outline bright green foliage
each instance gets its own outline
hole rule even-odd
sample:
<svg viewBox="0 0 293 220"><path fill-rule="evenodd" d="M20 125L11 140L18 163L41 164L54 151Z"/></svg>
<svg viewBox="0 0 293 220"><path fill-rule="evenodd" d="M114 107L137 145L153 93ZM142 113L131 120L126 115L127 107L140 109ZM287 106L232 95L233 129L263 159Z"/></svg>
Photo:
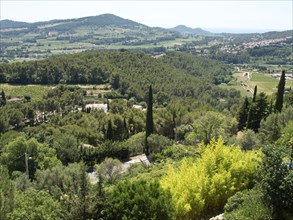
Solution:
<svg viewBox="0 0 293 220"><path fill-rule="evenodd" d="M195 161L190 159L183 159L182 163L178 169L177 169L170 165L167 176L161 181L163 188L170 189L175 206L177 219L197 219L204 215L223 208L228 198L238 191L248 188L252 186L252 181L255 177L260 158L258 151L243 152L237 147L229 147L224 145L223 140L219 139L217 142L213 139L209 145L202 147L201 157Z"/></svg>
<svg viewBox="0 0 293 220"><path fill-rule="evenodd" d="M0 160L2 164L6 164L11 174L14 171L25 171L25 159L24 154L27 153L31 159L28 160L30 176L33 176L37 168L38 169L45 169L50 168L61 163L57 158L54 149L45 144L40 143L34 138L27 140L22 136L21 136L10 142L4 146L3 152L1 155Z"/></svg>
<svg viewBox="0 0 293 220"><path fill-rule="evenodd" d="M7 215L7 220L19 220L28 219L49 220L56 219L54 220L62 219L62 211L60 203L52 198L46 191L38 191L34 189L30 189L23 192L21 191L16 191L15 195L14 204L14 208L12 212Z"/></svg>
<svg viewBox="0 0 293 220"><path fill-rule="evenodd" d="M174 161L179 161L183 159L184 158L190 157L191 158L199 157L200 155L199 150L197 147L191 146L187 146L179 144L174 144L171 146L169 146L164 149L163 150L161 153L159 153L152 155L152 161L164 160L168 160L171 159Z"/></svg>
<svg viewBox="0 0 293 220"><path fill-rule="evenodd" d="M166 220L173 219L173 207L171 199L171 196L169 192L161 188L159 182L155 181L151 182L142 181L128 182L121 182L116 186L111 194L109 201L109 205L106 210L106 219L116 220L133 220L137 219L144 220L155 220L159 219Z"/></svg>
<svg viewBox="0 0 293 220"><path fill-rule="evenodd" d="M149 147L147 138L152 134L154 130L153 113L153 100L152 87L151 84L149 88L148 99L147 111L146 118L146 138L145 143L146 151L146 155L149 155L151 151L150 147Z"/></svg>
<svg viewBox="0 0 293 220"><path fill-rule="evenodd" d="M8 171L5 166L0 165L0 219L2 220L6 219L6 214L10 212L13 208L14 192L14 186L13 182L9 179Z"/></svg>
<svg viewBox="0 0 293 220"><path fill-rule="evenodd" d="M275 106L275 110L279 112L283 111L282 110L283 105L283 101L285 86L285 70L282 71L282 72L278 86L277 96Z"/></svg>
<svg viewBox="0 0 293 220"><path fill-rule="evenodd" d="M248 191L235 193L235 195L229 198L225 206L225 212L224 216L226 220L252 220L250 219L257 220L270 220L271 218L271 210L264 204L261 189L258 187L254 187L253 189Z"/></svg>

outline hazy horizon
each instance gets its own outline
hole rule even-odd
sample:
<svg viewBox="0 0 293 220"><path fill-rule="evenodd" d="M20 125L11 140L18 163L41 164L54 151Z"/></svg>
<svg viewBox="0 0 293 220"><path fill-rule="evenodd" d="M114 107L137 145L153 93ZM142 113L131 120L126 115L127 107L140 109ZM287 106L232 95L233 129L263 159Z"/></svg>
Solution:
<svg viewBox="0 0 293 220"><path fill-rule="evenodd" d="M31 23L41 21L78 18L92 16L96 16L102 14L111 14L143 24L152 27L172 28L179 25L183 25L193 28L200 28L215 33L225 32L234 33L261 33L269 31L281 31L293 29L293 14L292 9L293 5L292 1L218 1L146 1L50 1L27 1L23 0L19 1L1 0L1 9L0 20L6 19Z"/></svg>

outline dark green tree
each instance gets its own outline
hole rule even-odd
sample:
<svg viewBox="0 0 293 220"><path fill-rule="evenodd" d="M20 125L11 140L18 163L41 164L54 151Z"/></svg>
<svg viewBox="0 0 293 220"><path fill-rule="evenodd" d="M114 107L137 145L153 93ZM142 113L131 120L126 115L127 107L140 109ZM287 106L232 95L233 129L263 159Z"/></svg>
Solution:
<svg viewBox="0 0 293 220"><path fill-rule="evenodd" d="M2 88L1 98L0 103L0 107L2 105L6 105L6 96L4 91Z"/></svg>
<svg viewBox="0 0 293 220"><path fill-rule="evenodd" d="M125 117L123 120L124 128L124 139L128 139L129 137L129 131L126 121Z"/></svg>
<svg viewBox="0 0 293 220"><path fill-rule="evenodd" d="M250 129L255 130L253 127L253 121L255 120L255 116L256 106L255 102L257 94L257 84L254 89L253 97L252 102L249 109L247 119L246 125L246 129Z"/></svg>
<svg viewBox="0 0 293 220"><path fill-rule="evenodd" d="M7 113L4 109L0 109L0 133L4 133L9 127L9 118Z"/></svg>
<svg viewBox="0 0 293 220"><path fill-rule="evenodd" d="M122 117L119 115L114 115L112 119L113 120L112 125L112 139L110 139L108 140L120 141L124 140L125 133L125 129Z"/></svg>
<svg viewBox="0 0 293 220"><path fill-rule="evenodd" d="M282 72L278 86L278 88L276 100L275 109L276 111L281 112L282 110L283 103L283 99L285 87L285 70L282 71Z"/></svg>
<svg viewBox="0 0 293 220"><path fill-rule="evenodd" d="M252 102L255 102L257 93L257 84L254 89L253 98Z"/></svg>
<svg viewBox="0 0 293 220"><path fill-rule="evenodd" d="M111 111L110 110L110 103L108 98L107 100L107 112Z"/></svg>
<svg viewBox="0 0 293 220"><path fill-rule="evenodd" d="M263 149L264 156L263 161L262 187L264 192L264 200L268 206L272 208L272 219L288 219L284 216L292 216L293 212L293 202L292 198L293 194L293 189L292 185L293 179L293 170L281 159L285 156L277 146L270 146Z"/></svg>
<svg viewBox="0 0 293 220"><path fill-rule="evenodd" d="M251 129L257 132L260 127L260 123L262 119L264 119L268 116L269 110L269 105L266 94L262 92L258 95L256 95L254 103L253 101L252 103L248 113L247 125L247 129Z"/></svg>
<svg viewBox="0 0 293 220"><path fill-rule="evenodd" d="M148 136L150 136L153 132L154 128L153 117L153 101L152 86L150 85L149 89L147 109L146 122L146 138L145 142L146 152L145 150L146 155L149 155L150 153L149 144L148 146L147 140Z"/></svg>
<svg viewBox="0 0 293 220"><path fill-rule="evenodd" d="M260 129L260 124L261 120L265 119L268 116L269 112L269 105L266 94L262 92L260 94L256 96L255 104L255 108L253 113L252 128L255 132L258 132L259 127Z"/></svg>
<svg viewBox="0 0 293 220"><path fill-rule="evenodd" d="M106 139L109 140L113 140L113 132L112 123L110 119L108 122L108 125L106 135Z"/></svg>
<svg viewBox="0 0 293 220"><path fill-rule="evenodd" d="M32 188L25 191L16 191L14 201L14 208L11 212L7 214L7 220L18 219L63 219L62 207L60 202L52 197L49 193L43 190L37 190Z"/></svg>
<svg viewBox="0 0 293 220"><path fill-rule="evenodd" d="M252 123L253 117L254 105L253 107L254 103L252 103L249 109L248 116L247 116L246 131L248 129L252 129Z"/></svg>
<svg viewBox="0 0 293 220"><path fill-rule="evenodd" d="M13 200L14 194L15 188L14 190L14 185L13 181L9 179L9 176L7 168L1 165L0 166L0 210L0 219L6 219L6 214L11 212L13 209Z"/></svg>
<svg viewBox="0 0 293 220"><path fill-rule="evenodd" d="M245 128L248 116L248 115L250 104L247 97L245 97L245 99L243 103L238 112L238 117L237 115L238 123L238 130L240 130L240 131L244 129Z"/></svg>

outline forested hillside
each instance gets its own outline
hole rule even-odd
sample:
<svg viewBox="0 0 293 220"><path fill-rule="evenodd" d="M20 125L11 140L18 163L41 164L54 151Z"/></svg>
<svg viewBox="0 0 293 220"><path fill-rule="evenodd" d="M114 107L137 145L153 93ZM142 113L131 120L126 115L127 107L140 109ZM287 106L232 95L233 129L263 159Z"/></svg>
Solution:
<svg viewBox="0 0 293 220"><path fill-rule="evenodd" d="M293 92L289 87L283 70L276 93L269 95L254 89L253 97L241 97L238 91L220 88L217 84L231 80L230 66L206 58L184 53L168 53L163 56L155 57L138 52L122 51L87 52L34 61L0 65L0 220L31 219L40 219L140 219L183 219L208 219L223 212L225 219L292 219L293 201L292 149L293 139Z"/></svg>
<svg viewBox="0 0 293 220"><path fill-rule="evenodd" d="M138 101L145 101L147 88L151 84L153 87L156 102L160 104L167 103L174 97L188 97L193 98L198 101L205 99L212 103L220 99L226 99L235 98L234 103L239 97L239 92L220 89L214 85L214 83L227 82L231 77L231 72L228 66L209 59L190 55L186 55L179 53L171 53L161 58L157 58L137 52L119 51L121 52L91 52L52 58L44 60L0 65L0 83L25 84L97 84L110 83L113 89L118 91L125 98L134 98Z"/></svg>

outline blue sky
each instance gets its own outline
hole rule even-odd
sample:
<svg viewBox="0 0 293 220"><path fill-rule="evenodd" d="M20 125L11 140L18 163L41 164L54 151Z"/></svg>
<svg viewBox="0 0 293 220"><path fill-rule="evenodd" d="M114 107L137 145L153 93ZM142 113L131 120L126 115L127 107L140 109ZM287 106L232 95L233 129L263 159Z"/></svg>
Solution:
<svg viewBox="0 0 293 220"><path fill-rule="evenodd" d="M121 0L113 1L106 0L78 1L64 1L50 0L52 1L38 0L33 1L19 0L15 1L11 0L0 0L1 7L0 20L7 19L30 22L45 21L55 19L77 18L87 16L93 16L106 13L110 13L150 26L156 26L168 28L181 24L194 28L198 27L215 32L261 32L275 30L279 31L284 30L293 29L293 5L292 1L283 0L271 1L262 0L260 1L222 1L218 0L214 1L200 1L196 0L190 1L154 1L125 1Z"/></svg>

